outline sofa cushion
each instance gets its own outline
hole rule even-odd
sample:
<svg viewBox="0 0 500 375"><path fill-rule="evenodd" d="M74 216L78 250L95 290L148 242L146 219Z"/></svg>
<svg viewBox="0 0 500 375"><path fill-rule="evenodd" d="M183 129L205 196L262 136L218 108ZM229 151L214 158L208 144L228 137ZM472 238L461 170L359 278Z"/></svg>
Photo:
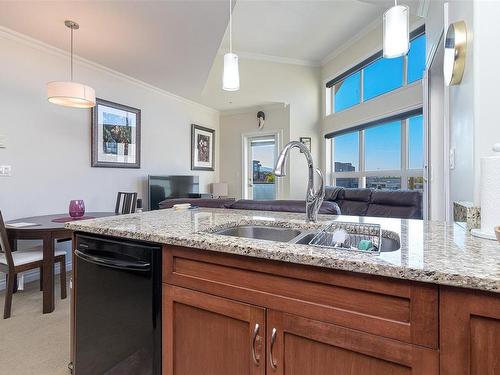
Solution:
<svg viewBox="0 0 500 375"><path fill-rule="evenodd" d="M347 188L343 190L343 193L339 194L339 199L348 200L350 201L369 202L371 198L373 190L368 188Z"/></svg>
<svg viewBox="0 0 500 375"><path fill-rule="evenodd" d="M343 215L364 216L365 216L368 209L368 202L357 201L343 200L338 200L336 203L338 204L341 211Z"/></svg>
<svg viewBox="0 0 500 375"><path fill-rule="evenodd" d="M305 201L297 200L272 200L268 201L258 200L239 200L227 206L228 208L235 209L267 211L296 212L305 213L306 209L306 205ZM340 214L341 212L338 205L334 202L324 201L321 206L319 212L321 214Z"/></svg>
<svg viewBox="0 0 500 375"><path fill-rule="evenodd" d="M402 190L397 191L375 190L372 194L371 202L366 213L366 216L403 218L420 219L422 218L422 193L418 191Z"/></svg>
<svg viewBox="0 0 500 375"><path fill-rule="evenodd" d="M343 193L344 187L334 186L325 186L325 195L324 200L327 201L337 201Z"/></svg>
<svg viewBox="0 0 500 375"><path fill-rule="evenodd" d="M410 206L392 206L386 205L370 204L366 213L366 216L377 217L404 218L402 219L422 219L422 215L421 211L418 207Z"/></svg>
<svg viewBox="0 0 500 375"><path fill-rule="evenodd" d="M372 194L371 203L374 204L390 205L395 206L413 206L420 207L422 199L422 195L419 191L409 190L387 191L389 190L374 190Z"/></svg>

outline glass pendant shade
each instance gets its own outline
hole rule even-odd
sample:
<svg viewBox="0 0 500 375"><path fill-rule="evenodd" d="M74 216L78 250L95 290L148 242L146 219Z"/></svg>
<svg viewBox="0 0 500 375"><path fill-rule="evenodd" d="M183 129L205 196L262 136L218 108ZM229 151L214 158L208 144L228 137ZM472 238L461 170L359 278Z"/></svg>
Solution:
<svg viewBox="0 0 500 375"><path fill-rule="evenodd" d="M395 5L386 11L383 16L383 56L387 58L393 58L402 56L408 53L409 47L409 9L407 6L399 5Z"/></svg>
<svg viewBox="0 0 500 375"><path fill-rule="evenodd" d="M239 71L238 56L233 53L226 53L224 56L223 84L223 89L227 91L235 91L239 90L240 86Z"/></svg>
<svg viewBox="0 0 500 375"><path fill-rule="evenodd" d="M96 103L95 92L93 88L83 84L71 81L55 81L47 83L47 93L48 101L54 104L70 107L81 108L89 108L94 107Z"/></svg>

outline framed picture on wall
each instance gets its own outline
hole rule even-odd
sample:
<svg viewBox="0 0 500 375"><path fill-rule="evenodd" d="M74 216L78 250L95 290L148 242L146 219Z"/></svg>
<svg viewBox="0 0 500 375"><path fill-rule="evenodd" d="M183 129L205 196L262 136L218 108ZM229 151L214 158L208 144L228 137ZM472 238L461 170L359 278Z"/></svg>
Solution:
<svg viewBox="0 0 500 375"><path fill-rule="evenodd" d="M124 168L140 168L141 113L141 109L126 106L97 98L96 101L96 106L92 108L91 125L91 167L97 167Z"/></svg>
<svg viewBox="0 0 500 375"><path fill-rule="evenodd" d="M306 145L309 151L311 152L312 148L311 143L311 137L300 137L299 141L305 145Z"/></svg>
<svg viewBox="0 0 500 375"><path fill-rule="evenodd" d="M197 125L192 124L191 129L191 170L198 170L215 171L215 130Z"/></svg>

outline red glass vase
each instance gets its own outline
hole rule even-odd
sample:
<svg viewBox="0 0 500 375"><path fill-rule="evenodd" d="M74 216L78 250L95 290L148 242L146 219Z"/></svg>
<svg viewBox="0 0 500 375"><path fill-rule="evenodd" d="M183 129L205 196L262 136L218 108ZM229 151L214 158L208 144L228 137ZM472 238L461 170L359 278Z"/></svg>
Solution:
<svg viewBox="0 0 500 375"><path fill-rule="evenodd" d="M85 208L84 201L82 200L71 200L70 202L69 209L69 213L70 217L75 218L79 218L84 216L85 212Z"/></svg>

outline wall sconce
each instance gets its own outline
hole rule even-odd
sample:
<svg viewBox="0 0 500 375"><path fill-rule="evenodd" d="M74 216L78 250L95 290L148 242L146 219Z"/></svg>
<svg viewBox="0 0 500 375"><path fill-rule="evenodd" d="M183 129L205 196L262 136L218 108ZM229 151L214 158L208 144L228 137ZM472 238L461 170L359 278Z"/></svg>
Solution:
<svg viewBox="0 0 500 375"><path fill-rule="evenodd" d="M467 28L464 21L459 21L449 25L446 35L445 43L444 62L443 67L444 75L444 79L447 86L456 85L460 84L462 80L465 68L465 64L467 48Z"/></svg>

